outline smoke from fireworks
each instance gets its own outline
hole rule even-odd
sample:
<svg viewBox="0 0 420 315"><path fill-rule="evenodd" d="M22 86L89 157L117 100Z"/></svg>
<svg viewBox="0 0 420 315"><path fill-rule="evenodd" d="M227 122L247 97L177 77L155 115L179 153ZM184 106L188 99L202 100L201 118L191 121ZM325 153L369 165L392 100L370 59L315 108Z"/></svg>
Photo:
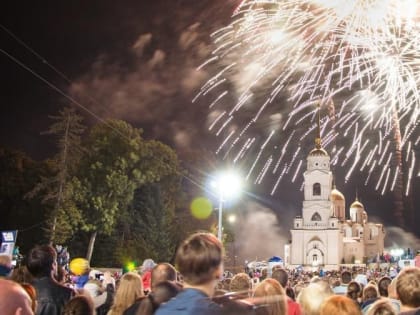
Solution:
<svg viewBox="0 0 420 315"><path fill-rule="evenodd" d="M307 152L301 148L316 128L316 103L320 103L322 113L327 112L321 120L323 145L330 153L332 165L346 167L346 182L356 171L367 172L365 185L372 184L383 194L388 191L402 190L402 162L406 167L403 192L408 196L413 176L418 176L419 166L415 155L420 141L418 118L420 110L420 21L417 0L308 0L304 1L266 0L244 0L235 11L231 24L211 34L216 47L211 56L200 68L212 66L221 67L202 87L195 99L202 98L210 99L211 117L210 128L221 140L217 151L237 163L251 159L248 175L258 184L271 172L275 178L272 194L287 175L295 182L303 163L300 155ZM267 135L261 136L263 130Z"/></svg>

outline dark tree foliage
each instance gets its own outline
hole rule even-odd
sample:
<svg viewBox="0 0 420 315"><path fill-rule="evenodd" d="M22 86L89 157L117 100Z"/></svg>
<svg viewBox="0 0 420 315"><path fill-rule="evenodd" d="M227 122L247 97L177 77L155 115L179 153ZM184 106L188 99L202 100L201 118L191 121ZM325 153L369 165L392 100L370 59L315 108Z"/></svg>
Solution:
<svg viewBox="0 0 420 315"><path fill-rule="evenodd" d="M66 242L74 233L81 221L81 215L80 211L73 202L74 187L72 179L78 166L80 160L84 151L81 145L81 137L85 129L82 123L82 117L76 113L75 109L71 107L65 107L55 116L49 116L53 122L47 131L42 134L53 136L56 140L57 154L50 160L51 172L50 176L43 176L27 196L32 198L35 197L42 198L44 204L50 206L47 216L47 224L46 235L49 239L51 243L59 243Z"/></svg>
<svg viewBox="0 0 420 315"><path fill-rule="evenodd" d="M24 197L36 184L40 180L41 176L48 176L50 169L47 162L35 162L23 153L18 151L2 148L0 150L0 230L18 230L17 245L19 245L23 254L35 244L45 242L44 235L41 230L46 227L46 214L48 211L48 206L42 204L40 198L28 199Z"/></svg>

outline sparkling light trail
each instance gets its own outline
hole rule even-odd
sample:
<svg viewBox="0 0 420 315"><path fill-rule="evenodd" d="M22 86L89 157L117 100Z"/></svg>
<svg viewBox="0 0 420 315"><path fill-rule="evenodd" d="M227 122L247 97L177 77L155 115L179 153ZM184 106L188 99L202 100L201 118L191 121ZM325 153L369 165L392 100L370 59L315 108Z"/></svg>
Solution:
<svg viewBox="0 0 420 315"><path fill-rule="evenodd" d="M419 165L416 158L419 141L418 121L420 110L420 18L418 1L412 0L244 0L235 10L231 24L211 34L215 44L212 56L198 68L217 67L221 69L205 83L196 97L210 99L211 110L219 112L211 124L222 144L218 149L226 156L233 154L235 163L250 159L248 177L255 176L257 185L270 173L276 178L272 195L281 181L288 173L294 182L302 164L302 158L308 152L304 149L313 137L317 110L314 104L321 103L321 113L328 112L322 119L323 145L331 155L331 164L346 167L346 181L357 171L366 172L365 186L372 180L376 189L383 194L399 185L399 174L406 171L404 192L408 196L413 176L419 176ZM296 172L290 172L298 160ZM263 138L262 133L271 135Z"/></svg>

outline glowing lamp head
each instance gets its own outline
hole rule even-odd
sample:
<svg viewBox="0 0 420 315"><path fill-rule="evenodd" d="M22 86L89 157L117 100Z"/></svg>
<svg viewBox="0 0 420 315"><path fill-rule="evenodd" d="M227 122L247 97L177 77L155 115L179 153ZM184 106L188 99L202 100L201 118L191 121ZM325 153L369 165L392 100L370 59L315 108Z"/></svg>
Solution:
<svg viewBox="0 0 420 315"><path fill-rule="evenodd" d="M231 172L225 173L220 173L211 184L220 197L224 198L229 198L229 199L237 197L242 187L240 178L238 175Z"/></svg>
<svg viewBox="0 0 420 315"><path fill-rule="evenodd" d="M228 216L228 222L232 224L236 222L236 216L233 214L232 214Z"/></svg>

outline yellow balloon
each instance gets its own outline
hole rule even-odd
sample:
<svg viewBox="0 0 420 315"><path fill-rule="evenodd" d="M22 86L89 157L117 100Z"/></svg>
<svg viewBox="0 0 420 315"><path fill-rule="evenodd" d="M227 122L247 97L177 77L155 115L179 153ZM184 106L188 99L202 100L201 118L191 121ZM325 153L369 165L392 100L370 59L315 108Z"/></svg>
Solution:
<svg viewBox="0 0 420 315"><path fill-rule="evenodd" d="M69 267L70 271L75 275L81 275L85 273L89 270L89 261L83 258L75 258L70 262Z"/></svg>
<svg viewBox="0 0 420 315"><path fill-rule="evenodd" d="M196 218L199 219L206 219L211 215L213 208L211 201L205 198L201 197L194 199L190 207L191 214Z"/></svg>

